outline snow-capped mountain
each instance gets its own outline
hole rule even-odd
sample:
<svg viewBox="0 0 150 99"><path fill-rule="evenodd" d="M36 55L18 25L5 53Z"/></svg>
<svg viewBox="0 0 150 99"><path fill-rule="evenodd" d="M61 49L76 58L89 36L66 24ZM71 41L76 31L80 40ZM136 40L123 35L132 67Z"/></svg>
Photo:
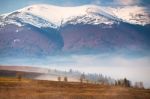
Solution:
<svg viewBox="0 0 150 99"><path fill-rule="evenodd" d="M132 7L119 7L115 8L109 7L103 7L91 5L88 5L76 7L61 7L49 5L39 4L41 5L35 5L29 6L24 8L7 14L1 15L0 20L0 24L3 25L8 23L11 24L15 24L20 26L24 24L22 23L28 23L38 27L50 27L57 28L67 23L74 24L80 23L89 24L102 24L100 23L108 24L112 24L122 21L129 23L143 25L150 24L150 14L144 9L146 8L136 6Z"/></svg>
<svg viewBox="0 0 150 99"><path fill-rule="evenodd" d="M10 13L4 14L0 16L0 57L9 56L39 56L59 54L66 53L73 53L78 54L92 53L115 52L117 51L125 53L128 52L137 52L142 54L144 53L148 53L150 49L150 42L149 38L150 28L150 16L148 12L142 7L135 6L131 7L126 7L128 6L115 8L109 7L103 7L91 5L87 5L78 7L60 7L49 5L45 5L33 5Z"/></svg>

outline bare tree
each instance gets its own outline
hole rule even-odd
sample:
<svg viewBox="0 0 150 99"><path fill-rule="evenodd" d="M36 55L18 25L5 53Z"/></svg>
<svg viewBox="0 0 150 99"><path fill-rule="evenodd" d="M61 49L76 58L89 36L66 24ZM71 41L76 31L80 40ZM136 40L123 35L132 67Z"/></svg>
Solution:
<svg viewBox="0 0 150 99"><path fill-rule="evenodd" d="M59 82L61 81L61 77L60 76L57 78Z"/></svg>
<svg viewBox="0 0 150 99"><path fill-rule="evenodd" d="M68 79L65 75L64 80L64 82L68 82Z"/></svg>
<svg viewBox="0 0 150 99"><path fill-rule="evenodd" d="M135 83L134 87L137 88L144 88L143 82L135 82Z"/></svg>
<svg viewBox="0 0 150 99"><path fill-rule="evenodd" d="M17 72L16 75L16 79L17 77L18 81L21 81L22 79L22 73L21 72Z"/></svg>
<svg viewBox="0 0 150 99"><path fill-rule="evenodd" d="M85 79L85 77L84 73L83 74L82 73L80 77L80 81L82 84Z"/></svg>

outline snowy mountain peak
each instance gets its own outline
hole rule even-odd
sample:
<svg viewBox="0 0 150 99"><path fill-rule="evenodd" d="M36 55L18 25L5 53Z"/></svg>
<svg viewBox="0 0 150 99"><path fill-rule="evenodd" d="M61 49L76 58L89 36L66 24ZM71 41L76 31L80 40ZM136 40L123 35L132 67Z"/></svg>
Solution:
<svg viewBox="0 0 150 99"><path fill-rule="evenodd" d="M123 21L128 23L135 24L143 25L150 24L150 14L142 7L135 6L129 7L120 7L116 8L108 7L103 7L92 5L88 5L73 7L62 7L50 5L40 4L36 5L29 6L24 8L13 12L8 14L5 14L0 17L3 21L8 21L6 22L11 23L20 24L14 20L17 18L18 20L18 18L24 23L28 23L38 27L50 27L57 28L67 23L74 24L80 23L91 24L102 24L100 23L108 24L110 25L120 21ZM2 23L4 22L0 22L0 24Z"/></svg>
<svg viewBox="0 0 150 99"><path fill-rule="evenodd" d="M57 25L60 26L62 23L62 21L66 21L71 18L78 16L90 15L89 14L96 11L96 7L98 10L98 7L96 6L89 5L77 7L61 7L49 5L33 5L28 7L27 7L20 10L19 11L19 12L23 12L32 14L36 16L38 16L50 22L52 22Z"/></svg>

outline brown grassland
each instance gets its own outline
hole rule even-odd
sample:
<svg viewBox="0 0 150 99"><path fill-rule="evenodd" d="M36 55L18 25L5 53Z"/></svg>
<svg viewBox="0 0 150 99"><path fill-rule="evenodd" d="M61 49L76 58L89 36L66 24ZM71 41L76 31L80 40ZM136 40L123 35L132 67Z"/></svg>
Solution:
<svg viewBox="0 0 150 99"><path fill-rule="evenodd" d="M22 79L21 81L17 80L19 79L13 78L0 77L0 99L150 99L150 90L142 89L127 88L118 86L110 86L104 85L88 84L79 83L63 82L45 81L36 80Z"/></svg>

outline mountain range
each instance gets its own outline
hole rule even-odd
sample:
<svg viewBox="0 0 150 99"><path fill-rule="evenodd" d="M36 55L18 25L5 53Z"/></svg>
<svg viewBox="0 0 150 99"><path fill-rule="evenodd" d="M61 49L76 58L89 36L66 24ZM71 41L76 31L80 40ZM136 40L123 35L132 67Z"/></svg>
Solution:
<svg viewBox="0 0 150 99"><path fill-rule="evenodd" d="M91 5L87 5L75 7L61 7L50 5L39 4L37 5L32 5L18 10L13 12L0 15L0 57L9 57L13 56L17 57L28 56L26 57L41 56L57 55L64 54L82 54L105 53L128 53L149 54L150 46L150 13L143 7L136 6L114 7L107 7Z"/></svg>

